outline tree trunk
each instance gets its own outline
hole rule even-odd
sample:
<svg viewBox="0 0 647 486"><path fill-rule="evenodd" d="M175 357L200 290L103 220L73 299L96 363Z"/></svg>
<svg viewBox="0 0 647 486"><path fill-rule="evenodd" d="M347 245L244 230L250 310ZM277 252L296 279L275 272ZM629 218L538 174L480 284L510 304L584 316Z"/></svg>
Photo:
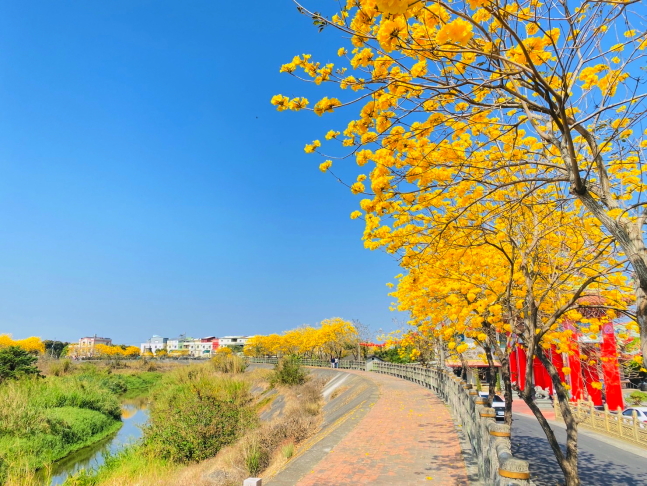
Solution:
<svg viewBox="0 0 647 486"><path fill-rule="evenodd" d="M637 287L636 292L636 315L640 330L641 351L643 359L642 367L647 367L647 315L647 292L642 287Z"/></svg>
<svg viewBox="0 0 647 486"><path fill-rule="evenodd" d="M491 407L493 403L494 399L496 384L496 369L493 358L490 346L484 343L483 346L488 364L488 406Z"/></svg>
<svg viewBox="0 0 647 486"><path fill-rule="evenodd" d="M533 400L530 393L522 392L522 397L537 419L545 434L565 477L565 486L580 486L578 467L578 423L569 405L569 398L562 384L558 371L547 357L539 345L536 349L528 350L526 357L526 363L527 369L532 366L532 357L534 352L547 370L551 378L558 399L558 403L566 428L567 437L566 448L566 456L562 451L550 425Z"/></svg>
<svg viewBox="0 0 647 486"><path fill-rule="evenodd" d="M510 367L509 362L509 358L506 356L500 358L501 364L501 373L503 384L505 407L505 412L504 416L506 424L512 426L512 414L513 390L512 388Z"/></svg>
<svg viewBox="0 0 647 486"><path fill-rule="evenodd" d="M604 207L585 190L585 193L576 195L583 204L605 227L623 249L633 268L636 282L636 297L637 319L640 330L641 342L641 350L644 361L647 357L647 250L643 238L642 227L643 219L639 217L638 224L621 223L609 217Z"/></svg>

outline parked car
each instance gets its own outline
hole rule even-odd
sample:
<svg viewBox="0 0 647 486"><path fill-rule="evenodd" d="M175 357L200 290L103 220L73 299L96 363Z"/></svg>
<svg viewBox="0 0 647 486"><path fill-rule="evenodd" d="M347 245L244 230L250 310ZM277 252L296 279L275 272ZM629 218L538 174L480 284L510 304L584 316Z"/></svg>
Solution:
<svg viewBox="0 0 647 486"><path fill-rule="evenodd" d="M493 404L492 402L492 407L495 411L496 416L496 420L504 420L505 408L505 401L498 395L494 395ZM487 392L479 392L479 396L485 398L489 396Z"/></svg>
<svg viewBox="0 0 647 486"><path fill-rule="evenodd" d="M631 418L635 410L637 418L640 422L647 422L647 407L632 407L625 409L622 413L623 416Z"/></svg>

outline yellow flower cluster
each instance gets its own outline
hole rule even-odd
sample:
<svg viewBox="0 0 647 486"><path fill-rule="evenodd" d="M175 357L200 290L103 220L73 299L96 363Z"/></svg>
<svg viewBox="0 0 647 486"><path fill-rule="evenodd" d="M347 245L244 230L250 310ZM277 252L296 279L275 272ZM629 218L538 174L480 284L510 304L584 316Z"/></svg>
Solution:
<svg viewBox="0 0 647 486"><path fill-rule="evenodd" d="M273 334L265 336L255 336L249 339L244 348L245 355L252 356L270 356L297 355L310 358L321 358L333 356L341 356L349 346L356 347L359 340L357 330L353 324L340 318L331 318L323 321L316 327L306 326L279 334Z"/></svg>
<svg viewBox="0 0 647 486"><path fill-rule="evenodd" d="M45 352L45 346L41 339L37 337L29 337L24 339L18 340L14 340L11 335L7 334L0 334L0 348L5 347L12 346L16 346L20 347L26 351L33 353L41 354Z"/></svg>
<svg viewBox="0 0 647 486"><path fill-rule="evenodd" d="M647 191L641 164L646 135L636 129L647 106L639 83L628 75L643 66L640 49L647 48L647 34L618 20L612 5L604 5L591 17L589 4L581 0L572 5L574 16L558 17L548 4L534 0L502 4L488 0L446 1L349 0L332 22L351 35L351 44L338 50L341 66L314 62L309 55L297 56L281 70L293 75L298 71L316 82L336 83L349 100L324 97L312 109L318 116L347 105L355 110L351 120L337 131L329 130L325 139L346 149L367 174L348 182L352 193L364 195L351 217L364 219L364 246L397 255L403 271L390 295L397 301L391 307L410 313L412 324L454 353L467 351L466 338L500 349L491 336L515 335L535 344L539 352L550 349L573 355L574 334L584 334L596 341L604 324L616 317L612 311L599 312L600 306L626 311L631 290L625 270L626 255L645 251L639 201ZM278 94L272 101L279 111L290 109L293 101ZM617 248L616 241L637 241L637 248ZM609 100L618 93L624 93L622 103ZM308 144L305 151L314 152L320 145ZM620 44L614 34L626 32ZM628 327L627 340L637 330ZM330 160L319 166L327 172ZM585 361L595 361L587 351Z"/></svg>

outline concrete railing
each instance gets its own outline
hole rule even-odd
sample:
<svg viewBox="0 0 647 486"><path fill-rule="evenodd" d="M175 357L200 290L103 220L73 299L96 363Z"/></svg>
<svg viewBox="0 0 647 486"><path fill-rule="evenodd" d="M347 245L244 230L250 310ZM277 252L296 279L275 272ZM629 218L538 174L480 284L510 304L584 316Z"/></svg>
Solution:
<svg viewBox="0 0 647 486"><path fill-rule="evenodd" d="M364 371L368 369L365 361L358 361L340 360L337 364L336 368L341 369L350 369ZM333 368L331 361L323 360L301 359L300 361L302 365L307 366ZM278 358L247 358L248 362L262 364L275 364L278 362Z"/></svg>
<svg viewBox="0 0 647 486"><path fill-rule="evenodd" d="M376 361L339 361L339 368L376 372L408 380L430 389L448 405L465 434L478 464L479 479L488 486L530 486L534 484L530 479L529 465L527 461L514 458L511 452L510 426L496 423L494 410L485 406L485 400L478 397L477 391L450 372L437 368L427 368L417 365L408 365L388 363ZM331 367L330 361L310 360L302 360L302 364L308 366ZM278 358L249 358L249 362L275 364Z"/></svg>
<svg viewBox="0 0 647 486"><path fill-rule="evenodd" d="M635 413L629 416L624 416L621 409L615 412L610 411L605 403L604 410L597 410L592 401L579 401L576 403L570 403L569 405L580 425L590 429L625 441L643 446L647 446L647 423L640 421ZM561 409L556 401L554 406L556 418L562 418Z"/></svg>

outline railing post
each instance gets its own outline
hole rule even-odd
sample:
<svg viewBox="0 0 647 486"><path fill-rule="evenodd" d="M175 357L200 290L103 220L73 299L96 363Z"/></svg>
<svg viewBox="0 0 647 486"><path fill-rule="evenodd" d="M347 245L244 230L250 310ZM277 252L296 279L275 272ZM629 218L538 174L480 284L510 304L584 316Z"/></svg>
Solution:
<svg viewBox="0 0 647 486"><path fill-rule="evenodd" d="M604 407L604 412L605 428L607 432L610 432L609 417L609 410L607 405L605 402Z"/></svg>

